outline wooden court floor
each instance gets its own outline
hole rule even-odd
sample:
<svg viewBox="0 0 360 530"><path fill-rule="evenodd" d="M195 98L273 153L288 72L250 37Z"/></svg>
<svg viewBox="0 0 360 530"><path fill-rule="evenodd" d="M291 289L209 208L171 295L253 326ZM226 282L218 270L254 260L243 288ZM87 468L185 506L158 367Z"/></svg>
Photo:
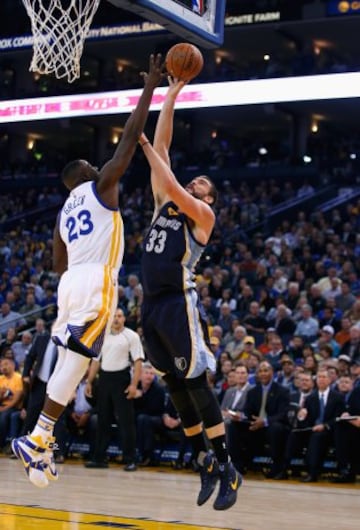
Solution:
<svg viewBox="0 0 360 530"><path fill-rule="evenodd" d="M203 507L197 507L195 502L199 485L199 477L191 471L177 472L163 467L129 473L124 472L120 466L115 464L106 470L85 469L81 462L69 462L59 467L60 475L59 481L42 490L31 485L18 461L3 457L0 460L0 530L99 530L116 528L134 530L339 530L360 530L360 486L337 486L321 483L310 485L292 481L282 482L245 478L243 485L240 489L237 504L225 513L212 510L211 499Z"/></svg>

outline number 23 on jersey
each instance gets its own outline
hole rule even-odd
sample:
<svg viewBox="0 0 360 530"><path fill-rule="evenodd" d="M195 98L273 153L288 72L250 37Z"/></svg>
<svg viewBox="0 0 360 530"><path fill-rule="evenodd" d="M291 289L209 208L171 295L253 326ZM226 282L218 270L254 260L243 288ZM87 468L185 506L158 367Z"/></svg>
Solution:
<svg viewBox="0 0 360 530"><path fill-rule="evenodd" d="M81 210L76 216L72 216L68 218L66 222L66 226L68 230L68 242L70 243L75 240L82 236L90 234L93 230L94 226L91 218L91 214L89 210Z"/></svg>

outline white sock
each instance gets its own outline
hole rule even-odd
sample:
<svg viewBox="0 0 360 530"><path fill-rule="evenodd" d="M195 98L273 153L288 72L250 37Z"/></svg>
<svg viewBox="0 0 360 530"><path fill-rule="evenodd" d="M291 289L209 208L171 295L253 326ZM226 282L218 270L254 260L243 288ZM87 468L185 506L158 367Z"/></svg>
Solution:
<svg viewBox="0 0 360 530"><path fill-rule="evenodd" d="M39 417L36 425L34 429L31 434L31 438L32 437L40 436L43 443L45 444L53 435L54 426L57 420L49 416L42 412Z"/></svg>

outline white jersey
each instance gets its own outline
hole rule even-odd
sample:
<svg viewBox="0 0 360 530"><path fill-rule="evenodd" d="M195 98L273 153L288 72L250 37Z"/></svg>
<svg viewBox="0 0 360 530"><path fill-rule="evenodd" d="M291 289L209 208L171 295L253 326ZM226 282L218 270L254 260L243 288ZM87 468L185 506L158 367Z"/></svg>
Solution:
<svg viewBox="0 0 360 530"><path fill-rule="evenodd" d="M60 235L66 246L68 257L68 268L83 264L97 264L106 265L118 271L122 263L124 248L123 222L119 210L109 208L103 204L97 194L95 181L88 181L78 186L71 191L61 211L59 225Z"/></svg>

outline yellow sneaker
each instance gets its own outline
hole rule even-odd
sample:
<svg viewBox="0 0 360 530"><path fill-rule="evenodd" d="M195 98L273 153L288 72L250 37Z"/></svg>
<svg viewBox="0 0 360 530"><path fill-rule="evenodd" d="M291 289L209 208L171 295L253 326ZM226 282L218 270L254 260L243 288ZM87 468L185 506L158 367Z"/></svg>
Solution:
<svg viewBox="0 0 360 530"><path fill-rule="evenodd" d="M48 479L45 473L45 465L43 461L47 449L39 436L33 437L28 435L12 440L11 444L12 450L15 455L22 463L29 479L36 487L43 488L49 485Z"/></svg>

